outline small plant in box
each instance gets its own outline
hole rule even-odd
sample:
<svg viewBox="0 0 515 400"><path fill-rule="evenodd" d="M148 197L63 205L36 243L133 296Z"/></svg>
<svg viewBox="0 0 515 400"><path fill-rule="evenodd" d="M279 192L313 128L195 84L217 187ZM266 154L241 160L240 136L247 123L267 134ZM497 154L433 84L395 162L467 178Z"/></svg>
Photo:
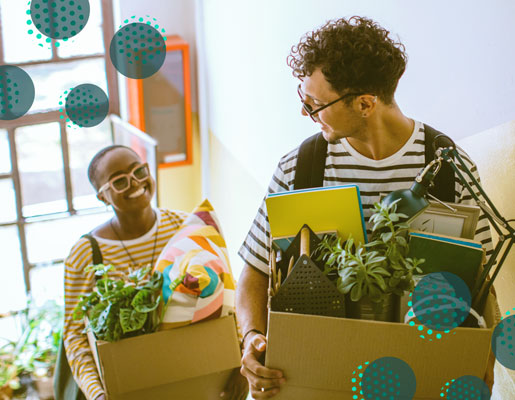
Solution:
<svg viewBox="0 0 515 400"><path fill-rule="evenodd" d="M405 220L406 216L396 212L397 202L388 205L381 203L374 203L374 211L369 220L373 225L372 229L371 240L368 244L356 244L351 237L346 242L334 236L325 236L317 249L318 259L325 261L325 273L331 273L336 271L338 275L337 286L339 290L350 297L347 307L350 316L365 319L396 320L396 304L405 291L412 291L414 287L413 272L422 272L418 266L424 261L407 257L409 249L407 239L409 225Z"/></svg>
<svg viewBox="0 0 515 400"><path fill-rule="evenodd" d="M81 299L74 311L73 318L77 320L87 316L89 321L89 327L98 339L111 342L126 338L156 331L161 321L160 310L163 278L159 270L150 275L151 268L147 267L136 270L130 273L127 280L109 278L108 273L115 268L111 265L98 264L94 266L87 266L86 271L94 271L97 276L102 277L96 283L96 288L92 293Z"/></svg>

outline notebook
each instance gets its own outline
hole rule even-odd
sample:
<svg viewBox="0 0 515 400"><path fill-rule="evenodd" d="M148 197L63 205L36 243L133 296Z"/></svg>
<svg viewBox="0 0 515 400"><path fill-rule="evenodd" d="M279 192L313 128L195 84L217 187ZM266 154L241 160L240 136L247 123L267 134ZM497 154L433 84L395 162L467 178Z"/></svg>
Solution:
<svg viewBox="0 0 515 400"><path fill-rule="evenodd" d="M272 238L282 238L295 237L304 224L309 225L313 232L319 232L336 231L341 238L345 240L351 235L356 242L366 243L366 233L359 189L356 185L337 186L305 189L269 194L266 199L266 203Z"/></svg>
<svg viewBox="0 0 515 400"><path fill-rule="evenodd" d="M444 271L453 273L460 277L468 286L472 292L479 270L482 263L485 252L480 242L466 239L431 233L413 231L409 233L409 250L408 257L424 258L425 262L419 266L425 274Z"/></svg>

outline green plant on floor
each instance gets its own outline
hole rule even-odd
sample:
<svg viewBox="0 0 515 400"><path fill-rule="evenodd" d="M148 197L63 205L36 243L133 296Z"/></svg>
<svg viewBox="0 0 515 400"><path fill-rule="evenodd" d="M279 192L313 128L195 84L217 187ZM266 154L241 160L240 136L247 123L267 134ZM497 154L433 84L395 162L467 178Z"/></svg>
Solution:
<svg viewBox="0 0 515 400"><path fill-rule="evenodd" d="M158 271L150 274L151 268L147 267L131 272L126 280L113 279L107 274L115 268L111 265L100 265L88 266L85 271L94 271L96 276L101 277L96 283L96 289L87 296L81 299L74 311L73 318L77 320L87 317L89 321L89 327L98 339L112 342L125 338L156 331L161 321L161 292L163 280L162 274Z"/></svg>
<svg viewBox="0 0 515 400"><path fill-rule="evenodd" d="M7 340L6 342L0 349L0 399L6 398L10 398L12 391L17 389L20 387L19 370L16 364L16 358L14 353L15 343Z"/></svg>
<svg viewBox="0 0 515 400"><path fill-rule="evenodd" d="M57 356L62 331L64 314L63 306L58 304L54 301L47 301L43 306L37 307L29 304L25 326L21 336L16 345L15 350L17 360L16 362L20 370L26 373L29 373L36 377L52 376Z"/></svg>
<svg viewBox="0 0 515 400"><path fill-rule="evenodd" d="M367 297L374 303L382 303L387 295L394 294L400 296L406 291L412 291L414 287L413 273L422 271L418 266L424 261L407 257L409 248L407 240L409 224L405 222L405 214L396 213L397 201L389 205L378 203L374 203L374 211L369 220L372 225L371 241L367 244L355 243L352 237L345 241L333 235L325 235L317 249L318 259L325 263L325 273L328 274L334 271L338 273L337 287L343 294L349 294L352 301L356 302L363 298Z"/></svg>

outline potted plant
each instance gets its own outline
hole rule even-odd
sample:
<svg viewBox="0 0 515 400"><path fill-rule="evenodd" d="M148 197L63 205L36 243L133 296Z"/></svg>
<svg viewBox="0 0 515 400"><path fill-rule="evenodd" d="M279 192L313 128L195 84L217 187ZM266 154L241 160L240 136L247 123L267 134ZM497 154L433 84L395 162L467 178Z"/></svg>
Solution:
<svg viewBox="0 0 515 400"><path fill-rule="evenodd" d="M15 343L9 341L0 348L0 400L10 399L14 390L20 389L20 381L18 375L18 368L15 363L14 348L15 350Z"/></svg>
<svg viewBox="0 0 515 400"><path fill-rule="evenodd" d="M15 346L16 364L20 371L25 374L29 374L40 399L50 399L54 397L53 388L53 376L62 330L64 314L62 306L53 301L47 301L42 307L34 307L29 305L25 327L20 338Z"/></svg>
<svg viewBox="0 0 515 400"><path fill-rule="evenodd" d="M424 261L407 257L409 247L407 240L409 225L404 214L396 213L397 201L389 205L382 203L374 203L374 211L369 220L372 225L371 241L367 244L356 244L351 236L346 242L334 236L325 235L317 250L318 260L325 261L325 274L338 273L337 288L347 296L346 308L348 316L352 318L380 320L385 321L398 321L398 313L400 298L406 291L412 291L414 287L413 272L422 272L418 266Z"/></svg>
<svg viewBox="0 0 515 400"><path fill-rule="evenodd" d="M109 271L114 270L114 266L100 264L89 266L85 269L94 271L97 276L102 277L97 281L95 290L87 296L82 298L74 310L73 317L76 320L88 317L88 329L91 329L97 339L113 342L122 339L156 331L161 321L162 302L161 291L163 280L162 274L158 271L151 272L150 266L139 269L130 273L127 279L111 279L108 275Z"/></svg>

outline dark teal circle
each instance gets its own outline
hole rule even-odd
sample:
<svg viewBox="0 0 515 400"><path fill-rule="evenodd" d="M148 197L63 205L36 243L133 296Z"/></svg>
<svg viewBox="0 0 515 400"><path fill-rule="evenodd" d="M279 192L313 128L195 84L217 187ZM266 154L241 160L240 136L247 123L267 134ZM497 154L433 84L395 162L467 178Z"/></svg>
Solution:
<svg viewBox="0 0 515 400"><path fill-rule="evenodd" d="M475 376L469 375L465 375L455 380L450 386L447 392L447 400L471 399L478 400L489 400L491 397L490 391L488 387L484 381L479 378Z"/></svg>
<svg viewBox="0 0 515 400"><path fill-rule="evenodd" d="M496 327L492 336L491 344L492 346L492 350L498 362L508 369L515 370L515 314L502 320Z"/></svg>
<svg viewBox="0 0 515 400"><path fill-rule="evenodd" d="M166 47L165 42L161 34L154 28L142 23L130 23L117 31L111 40L110 49L110 54L111 60L116 69L123 75L129 78L136 79L143 79L151 76L159 70L163 64L166 56ZM147 48L142 44L148 41L152 42L155 38L156 45L154 49ZM140 27L144 27L146 33L139 34ZM126 32L125 37L121 32ZM137 37L131 39L132 35Z"/></svg>
<svg viewBox="0 0 515 400"><path fill-rule="evenodd" d="M416 377L411 367L404 361L395 357L382 357L369 364L365 370L361 382L361 387L365 400L377 400L394 399L411 400L416 392Z"/></svg>
<svg viewBox="0 0 515 400"><path fill-rule="evenodd" d="M422 278L415 288L412 296L413 308L415 315L420 322L427 327L433 330L440 331L448 331L460 326L470 313L471 303L471 297L469 288L463 280L455 274L448 272L437 272L428 274ZM447 310L444 314L443 310Z"/></svg>
<svg viewBox="0 0 515 400"><path fill-rule="evenodd" d="M35 90L33 82L30 76L22 69L18 67L9 65L1 65L0 70L0 120L14 120L26 114L33 104L35 96ZM13 90L17 87L19 90ZM14 95L11 93L14 91Z"/></svg>
<svg viewBox="0 0 515 400"><path fill-rule="evenodd" d="M31 18L39 31L46 36L55 39L67 39L72 37L79 33L84 27L89 19L90 9L89 0L85 0L65 1L66 7L61 5L59 7L55 1L49 4L41 11L42 6L49 2L44 0L32 0L31 5ZM79 29L71 29L80 22Z"/></svg>
<svg viewBox="0 0 515 400"><path fill-rule="evenodd" d="M94 84L81 84L70 91L66 98L66 103L65 107L68 118L79 126L82 127L92 127L101 123L107 115L109 110L109 101L107 96L103 90ZM94 101L90 100L94 97Z"/></svg>

